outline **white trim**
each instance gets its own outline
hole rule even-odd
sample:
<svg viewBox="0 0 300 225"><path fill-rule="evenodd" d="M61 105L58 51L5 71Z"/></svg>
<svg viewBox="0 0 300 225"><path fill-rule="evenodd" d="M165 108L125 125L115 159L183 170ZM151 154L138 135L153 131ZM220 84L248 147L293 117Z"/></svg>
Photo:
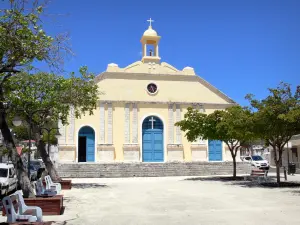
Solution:
<svg viewBox="0 0 300 225"><path fill-rule="evenodd" d="M136 103L132 103L132 132L131 142L135 144L138 144L138 105Z"/></svg>
<svg viewBox="0 0 300 225"><path fill-rule="evenodd" d="M105 127L106 129L105 122L105 104L102 102L100 102L99 111L99 118L100 116L99 121L99 143L103 144L107 143L105 141Z"/></svg>
<svg viewBox="0 0 300 225"><path fill-rule="evenodd" d="M143 150L142 141L142 126L143 122L147 117L151 116L155 116L159 118L162 122L163 123L163 127L164 143L163 142L164 150L163 148L164 156L164 161L162 162L167 162L167 140L167 134L166 123L163 116L159 114L155 113L146 113L142 118L140 122L140 130L139 134L140 134L139 138L139 142L141 147L140 148L140 157L139 161L142 162L142 148Z"/></svg>
<svg viewBox="0 0 300 225"><path fill-rule="evenodd" d="M176 135L175 136L175 142L173 143L178 144L182 144L182 132L179 126L176 126L175 131ZM175 107L176 108L175 115L175 122L177 122L181 121L181 108L180 104L176 104Z"/></svg>
<svg viewBox="0 0 300 225"><path fill-rule="evenodd" d="M94 157L95 155L94 160L95 158L94 162L97 162L97 153L96 155L97 151L97 133L95 128L90 124L83 124L85 125L81 125L77 131L75 135L76 135L76 141L77 139L76 146L76 155L75 162L79 163L78 160L78 150L79 144L78 146L79 136L79 132L81 128L87 126L91 127L94 131L95 135L95 146Z"/></svg>
<svg viewBox="0 0 300 225"><path fill-rule="evenodd" d="M131 125L130 127L131 122L130 117L130 103L125 103L124 110L124 139L126 143L130 143L130 131Z"/></svg>
<svg viewBox="0 0 300 225"><path fill-rule="evenodd" d="M107 144L108 144L112 145L113 143L113 107L112 103L108 103L107 110Z"/></svg>

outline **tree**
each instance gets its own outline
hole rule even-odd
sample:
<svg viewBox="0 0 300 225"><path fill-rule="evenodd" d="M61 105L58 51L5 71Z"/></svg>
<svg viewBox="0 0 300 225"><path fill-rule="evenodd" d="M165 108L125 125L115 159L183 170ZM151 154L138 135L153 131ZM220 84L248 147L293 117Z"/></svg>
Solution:
<svg viewBox="0 0 300 225"><path fill-rule="evenodd" d="M27 173L24 169L23 166L22 160L17 153L14 141L6 120L7 114L7 100L4 98L8 90L4 89L4 85L10 78L29 66L35 61L45 61L50 65L58 68L63 58L68 51L67 43L65 38L62 34L55 37L48 36L43 29L41 17L44 7L38 0L33 1L19 0L10 0L10 8L2 10L0 10L0 127L6 147L12 154L12 159L17 172L18 181L23 191L24 196L27 197L34 194L33 193Z"/></svg>
<svg viewBox="0 0 300 225"><path fill-rule="evenodd" d="M233 161L233 178L236 179L236 156L238 151L243 143L250 141L254 139L254 134L251 129L252 129L252 116L250 111L239 106L233 106L223 110L217 110L210 114L209 115L201 113L199 111L192 108L188 108L188 112L184 115L184 120L177 122L175 125L180 127L180 129L186 132L186 136L189 141L194 141L200 137L205 139L216 140L220 140L224 142L228 147L230 151Z"/></svg>
<svg viewBox="0 0 300 225"><path fill-rule="evenodd" d="M250 101L252 108L254 112L254 130L260 137L266 141L266 145L272 147L274 152L274 160L276 164L277 180L278 186L280 182L280 169L282 158L282 154L286 145L292 136L300 133L300 86L296 87L295 93L293 93L289 84L281 83L277 88L269 88L270 95L262 100L256 100L253 95L247 95L246 98Z"/></svg>
<svg viewBox="0 0 300 225"><path fill-rule="evenodd" d="M38 144L38 150L41 155L49 174L53 180L58 181L60 178L45 148L45 139L40 138L40 134L42 131L42 127L53 126L57 127L57 121L61 120L63 124L67 124L69 114L71 107L74 109L75 116L78 118L87 112L91 115L96 107L99 95L98 91L98 87L93 80L94 76L87 71L87 67L83 67L79 70L81 76L77 77L72 73L70 78L66 78L52 74L44 73L31 74L21 73L11 78L6 84L5 88L10 90L8 96L5 96L9 101L12 107L10 112L12 116L17 115L24 119L29 124L31 119L33 134Z"/></svg>

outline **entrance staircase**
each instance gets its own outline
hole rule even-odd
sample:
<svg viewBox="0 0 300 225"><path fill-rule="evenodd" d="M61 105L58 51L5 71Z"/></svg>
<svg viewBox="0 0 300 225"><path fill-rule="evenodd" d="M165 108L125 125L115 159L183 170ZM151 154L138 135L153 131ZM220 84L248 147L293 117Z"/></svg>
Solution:
<svg viewBox="0 0 300 225"><path fill-rule="evenodd" d="M233 166L232 162L193 162L175 163L170 163L66 163L58 165L58 172L61 177L66 178L106 178L129 177L151 177L174 176L199 176L222 175L231 175L233 170ZM239 162L237 165L237 174L245 174L249 173L249 165L245 163Z"/></svg>

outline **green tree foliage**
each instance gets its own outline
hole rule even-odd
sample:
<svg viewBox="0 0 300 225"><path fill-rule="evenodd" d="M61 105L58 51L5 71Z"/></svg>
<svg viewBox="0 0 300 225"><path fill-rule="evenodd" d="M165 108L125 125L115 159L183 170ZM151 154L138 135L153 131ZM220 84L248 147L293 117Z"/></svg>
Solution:
<svg viewBox="0 0 300 225"><path fill-rule="evenodd" d="M41 155L49 173L53 180L58 180L60 179L47 153L44 148L47 133L41 127L53 128L57 127L57 123L53 125L53 121L61 120L63 124L67 124L71 108L74 109L75 118L77 118L86 113L92 114L97 104L99 94L97 84L93 81L94 75L89 73L86 66L79 69L80 75L76 77L73 72L69 78L66 78L52 74L44 73L30 74L24 73L20 73L7 81L5 88L7 91L8 96L5 96L9 103L11 116L18 115L29 125L31 119L33 134L37 141L38 144L40 141L44 142L37 145ZM40 138L40 134L42 131L44 135L43 139ZM50 135L54 136L56 131L54 129Z"/></svg>
<svg viewBox="0 0 300 225"><path fill-rule="evenodd" d="M21 115L27 122L29 114L36 112L33 118L33 122L35 122L41 127L48 124L51 121L55 121L62 120L62 124L66 124L71 107L73 107L75 116L77 118L86 113L92 114L94 109L95 109L99 94L98 87L93 80L94 75L88 72L87 67L82 67L80 70L80 76L76 76L72 73L70 78L66 78L52 74L42 72L35 74L20 73L9 80L6 84L5 89L9 90L5 96L10 106L11 115L16 114Z"/></svg>
<svg viewBox="0 0 300 225"><path fill-rule="evenodd" d="M58 35L55 37L48 35L43 29L43 24L40 18L44 8L44 5L39 1L11 0L9 9L0 9L0 75L2 80L20 71L24 66L31 65L32 62L36 60L41 61L45 61L52 66L57 66L61 61L64 54L69 51L65 41L66 39L62 35Z"/></svg>
<svg viewBox="0 0 300 225"><path fill-rule="evenodd" d="M291 138L292 136L300 133L300 86L297 86L294 94L290 85L285 83L281 83L277 88L269 88L270 95L262 100L256 100L253 95L247 95L246 98L250 101L252 108L254 112L254 130L257 135L266 141L267 146L272 146L274 153L274 160L276 164L277 172L277 183L280 183L280 168L282 159L282 155L285 146Z"/></svg>
<svg viewBox="0 0 300 225"><path fill-rule="evenodd" d="M224 142L228 147L230 151L233 161L233 177L236 178L236 156L238 151L244 142L248 142L254 139L256 137L252 131L253 126L253 122L251 112L247 109L243 108L239 106L233 106L223 110L217 110L210 114L199 113L201 112L192 108L188 108L188 110L184 117L184 120L177 122L175 125L180 127L182 131L186 132L186 136L188 140L192 142L201 137L204 139L216 140L220 140Z"/></svg>
<svg viewBox="0 0 300 225"><path fill-rule="evenodd" d="M48 36L43 29L43 24L41 17L44 7L41 1L36 0L32 1L20 0L12 0L7 1L10 6L9 8L0 10L0 128L5 141L6 148L12 153L12 157L15 167L17 170L18 181L23 191L24 196L34 195L26 172L23 167L22 159L17 154L14 141L6 120L7 118L6 109L7 109L5 96L7 90L4 89L4 85L8 79L26 68L30 67L32 62L37 61L44 61L49 65L58 68L63 61L64 57L69 51L65 35L59 35L55 37Z"/></svg>

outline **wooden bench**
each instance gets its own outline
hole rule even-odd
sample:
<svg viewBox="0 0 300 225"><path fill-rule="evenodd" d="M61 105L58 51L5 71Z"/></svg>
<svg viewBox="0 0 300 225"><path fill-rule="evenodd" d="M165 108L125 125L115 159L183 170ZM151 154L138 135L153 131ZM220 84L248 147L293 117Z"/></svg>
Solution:
<svg viewBox="0 0 300 225"><path fill-rule="evenodd" d="M251 172L250 177L258 178L258 180L264 179L265 181L267 178L268 171L266 170L256 169L252 169Z"/></svg>
<svg viewBox="0 0 300 225"><path fill-rule="evenodd" d="M55 195L57 196L49 197L42 197L44 196L33 198L24 198L26 205L31 206L37 206L41 208L43 212L43 215L60 215L62 214L64 209L63 202L63 195Z"/></svg>
<svg viewBox="0 0 300 225"><path fill-rule="evenodd" d="M72 187L72 180L63 180L59 182L61 184L62 190L70 190Z"/></svg>
<svg viewBox="0 0 300 225"><path fill-rule="evenodd" d="M263 176L266 177L267 175L267 171L265 170L256 169L252 169L251 172L251 176L259 177Z"/></svg>

